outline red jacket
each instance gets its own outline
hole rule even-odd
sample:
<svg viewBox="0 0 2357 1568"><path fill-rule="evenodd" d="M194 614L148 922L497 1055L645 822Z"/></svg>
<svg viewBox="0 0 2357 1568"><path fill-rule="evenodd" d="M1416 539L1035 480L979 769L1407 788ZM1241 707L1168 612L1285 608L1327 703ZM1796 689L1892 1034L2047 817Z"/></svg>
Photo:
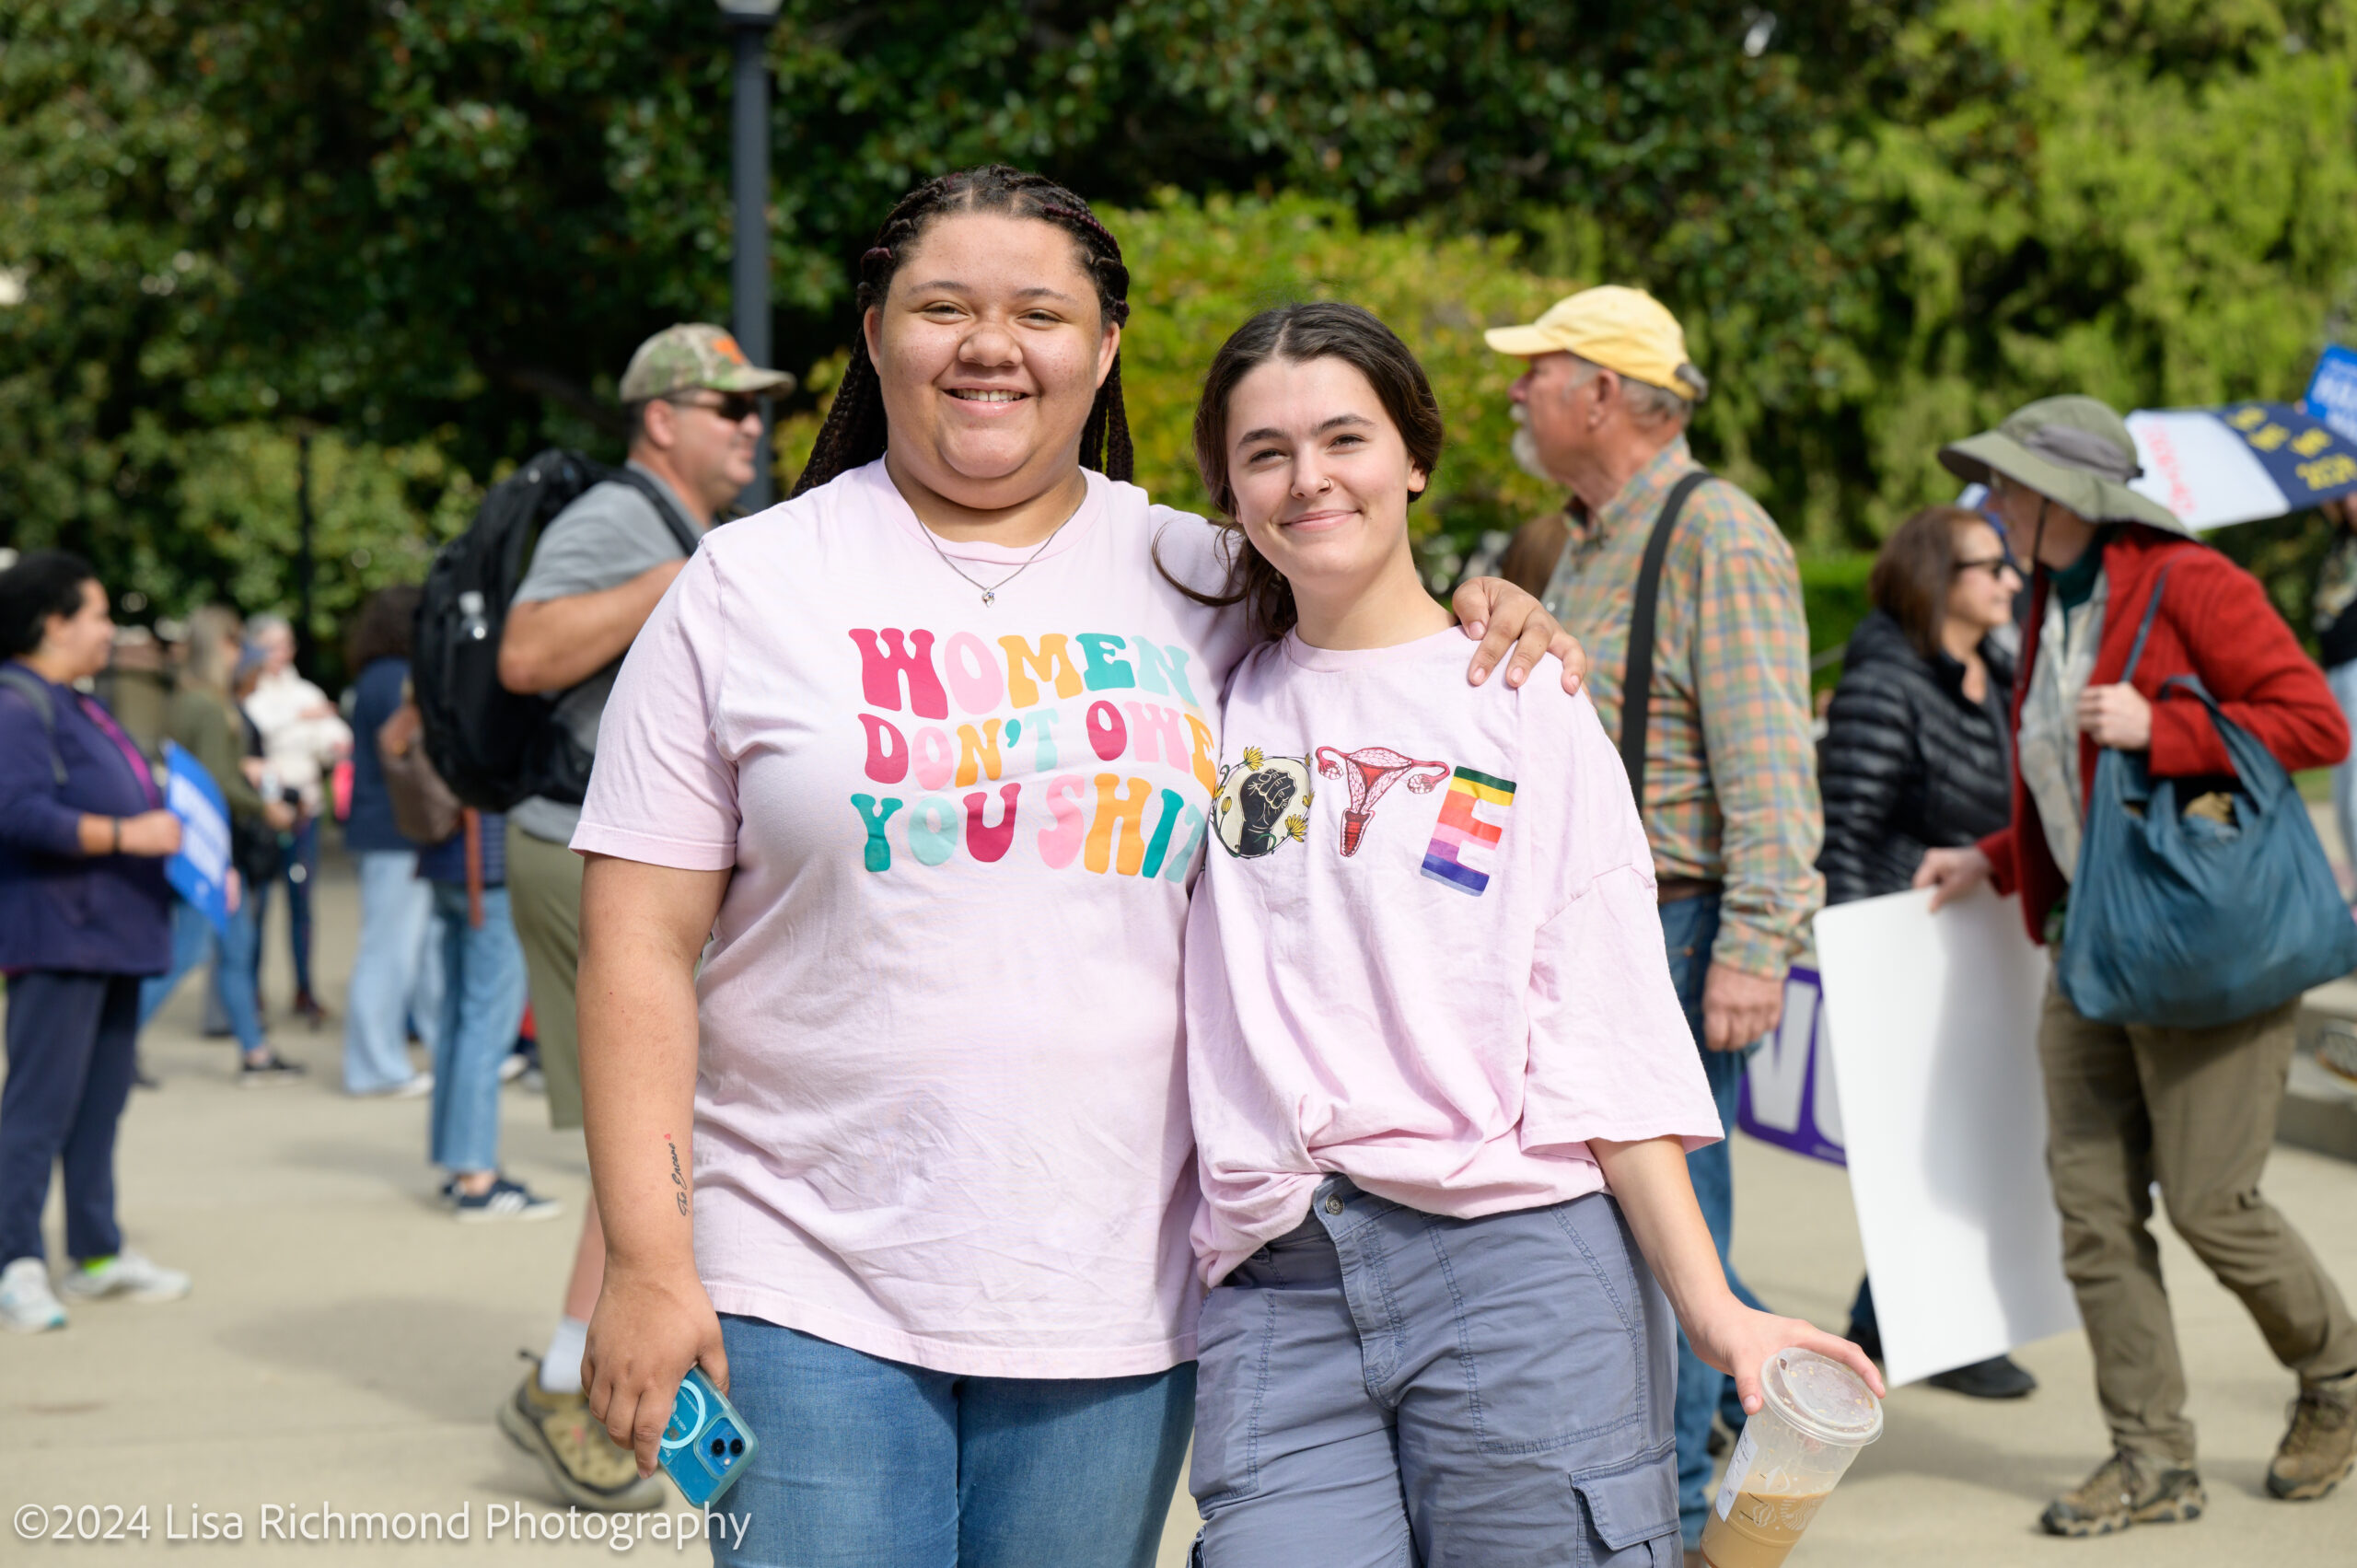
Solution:
<svg viewBox="0 0 2357 1568"><path fill-rule="evenodd" d="M2288 772L2336 764L2350 752L2351 732L2318 668L2307 657L2256 579L2212 549L2141 524L2114 527L2103 551L2107 602L2090 686L2119 683L2161 566L2170 567L2165 594L2131 684L2154 704L2149 765L2155 777L2232 774L2233 766L2205 707L2180 692L2159 698L2162 683L2177 675L2196 674L2230 718L2258 739ZM2021 892L2024 919L2033 941L2041 941L2046 917L2069 886L2052 858L2038 807L2023 780L2015 747L2012 824L1980 842L1999 893ZM2014 727L2018 736L2021 707L2031 689L2049 585L2042 573L2036 587L2014 703ZM2083 810L2096 776L2098 747L2081 737Z"/></svg>

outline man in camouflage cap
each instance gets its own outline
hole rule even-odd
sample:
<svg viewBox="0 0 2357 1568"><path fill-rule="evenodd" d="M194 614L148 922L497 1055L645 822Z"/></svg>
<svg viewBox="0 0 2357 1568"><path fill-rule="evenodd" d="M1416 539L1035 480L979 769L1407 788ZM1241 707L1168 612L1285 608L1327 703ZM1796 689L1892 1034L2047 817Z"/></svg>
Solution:
<svg viewBox="0 0 2357 1568"><path fill-rule="evenodd" d="M699 536L752 479L762 424L758 396L791 389L791 375L752 366L732 337L715 325L674 324L645 341L633 354L619 389L630 430L628 473L587 489L543 531L505 625L500 658L501 681L512 691L556 694L556 717L594 754L599 719L623 656L687 558L664 508ZM520 803L506 817L505 842L512 916L524 951L552 1123L559 1129L582 1127L575 1006L581 863L569 848L580 806L536 796ZM590 1204L560 1320L548 1349L498 1412L502 1430L540 1461L559 1494L577 1506L608 1510L653 1508L665 1495L660 1478L639 1479L631 1451L615 1446L587 1412L578 1376L587 1323L602 1278L604 1239Z"/></svg>
<svg viewBox="0 0 2357 1568"><path fill-rule="evenodd" d="M790 390L795 383L789 373L752 366L732 336L721 328L707 323L681 323L665 329L644 342L633 354L621 382L620 401L634 410L651 401L697 390L755 395Z"/></svg>

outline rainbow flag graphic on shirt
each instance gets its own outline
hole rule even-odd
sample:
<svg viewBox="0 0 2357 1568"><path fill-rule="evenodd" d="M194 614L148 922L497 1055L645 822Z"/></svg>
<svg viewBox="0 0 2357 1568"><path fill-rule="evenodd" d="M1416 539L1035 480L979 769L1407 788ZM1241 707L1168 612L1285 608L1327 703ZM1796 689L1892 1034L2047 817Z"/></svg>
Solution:
<svg viewBox="0 0 2357 1568"><path fill-rule="evenodd" d="M1427 847L1422 868L1422 874L1477 898L1486 889L1496 857L1506 812L1511 808L1515 790L1515 783L1463 767L1455 769L1433 838Z"/></svg>

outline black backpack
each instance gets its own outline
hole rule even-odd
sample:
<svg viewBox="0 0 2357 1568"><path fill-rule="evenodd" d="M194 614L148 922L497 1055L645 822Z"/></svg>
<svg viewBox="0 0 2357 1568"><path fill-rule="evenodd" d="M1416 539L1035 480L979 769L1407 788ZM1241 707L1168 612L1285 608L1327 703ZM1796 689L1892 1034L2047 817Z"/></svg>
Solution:
<svg viewBox="0 0 2357 1568"><path fill-rule="evenodd" d="M685 554L693 555L699 536L654 483L630 469L611 469L572 450L552 449L540 454L490 491L466 531L438 551L426 579L414 627L411 674L428 759L440 777L465 806L499 813L533 796L578 804L585 796L593 758L554 717L562 694L517 694L499 684L497 664L505 619L540 533L563 510L597 483L610 480L630 484L649 499Z"/></svg>

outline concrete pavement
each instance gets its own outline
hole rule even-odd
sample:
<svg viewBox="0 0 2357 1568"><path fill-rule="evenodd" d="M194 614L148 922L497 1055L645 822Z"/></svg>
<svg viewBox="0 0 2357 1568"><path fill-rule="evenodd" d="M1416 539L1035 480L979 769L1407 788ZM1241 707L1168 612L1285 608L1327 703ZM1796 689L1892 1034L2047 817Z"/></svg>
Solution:
<svg viewBox="0 0 2357 1568"><path fill-rule="evenodd" d="M612 1561L610 1544L484 1539L493 1508L553 1511L536 1468L494 1430L490 1416L550 1330L587 1184L578 1140L549 1132L540 1099L513 1089L505 1097L505 1157L511 1171L569 1206L554 1223L461 1227L435 1204L420 1102L351 1101L337 1091L340 1036L281 1025L276 1041L313 1071L302 1085L239 1090L226 1043L197 1039L194 981L151 1030L147 1058L164 1087L134 1095L121 1146L122 1212L130 1243L196 1276L195 1293L181 1304L82 1306L65 1332L0 1340L0 1504L145 1507L150 1535L105 1549L134 1560L167 1551L208 1562L380 1558L422 1562ZM2239 1308L2163 1227L2162 1242L2192 1384L2212 1511L2196 1525L2143 1527L2107 1540L2061 1543L2034 1533L2038 1508L2103 1457L2084 1344L2066 1335L2019 1353L2045 1386L2026 1402L1989 1405L1916 1387L1893 1395L1886 1439L1864 1455L1790 1561L1798 1568L1900 1564L2212 1565L2357 1560L2357 1487L2308 1505L2266 1500L2261 1482L2292 1388ZM1861 1265L1844 1173L1739 1139L1737 1260L1771 1304L1839 1329ZM2351 1292L2357 1292L2357 1165L2284 1146L2271 1164L2268 1189ZM467 1541L361 1545L256 1539L266 1504L298 1521L308 1511L467 1514ZM355 903L348 871L332 861L322 879L319 955L324 996L342 998ZM240 1517L243 1541L165 1541L166 1509L184 1532L195 1509ZM27 1543L0 1525L0 1563L59 1562L90 1547ZM1193 1518L1183 1492L1175 1502L1163 1562L1180 1563ZM630 1555L702 1562L702 1546L645 1540ZM268 994L286 998L283 932L274 927Z"/></svg>

